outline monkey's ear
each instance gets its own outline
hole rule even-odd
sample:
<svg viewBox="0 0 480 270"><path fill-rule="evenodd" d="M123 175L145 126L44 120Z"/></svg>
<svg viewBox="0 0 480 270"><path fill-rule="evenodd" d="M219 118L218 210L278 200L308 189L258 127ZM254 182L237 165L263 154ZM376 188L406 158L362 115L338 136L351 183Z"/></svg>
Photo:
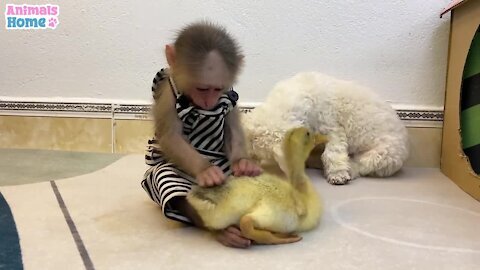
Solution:
<svg viewBox="0 0 480 270"><path fill-rule="evenodd" d="M175 53L175 49L173 45L171 44L169 44L165 46L165 53L167 61L170 67L173 67L175 64L175 58L176 60Z"/></svg>
<svg viewBox="0 0 480 270"><path fill-rule="evenodd" d="M243 54L239 54L241 55L238 55L238 60L240 65L242 65L244 62L245 56Z"/></svg>

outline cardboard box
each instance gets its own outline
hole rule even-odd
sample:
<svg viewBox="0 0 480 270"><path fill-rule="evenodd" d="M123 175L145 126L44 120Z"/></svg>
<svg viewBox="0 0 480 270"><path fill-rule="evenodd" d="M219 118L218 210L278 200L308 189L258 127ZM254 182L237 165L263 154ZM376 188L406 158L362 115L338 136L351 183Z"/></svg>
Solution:
<svg viewBox="0 0 480 270"><path fill-rule="evenodd" d="M480 0L458 0L453 2L442 12L441 16L451 11L451 25L446 88L441 160L441 171L466 192L476 199L480 200L480 72Z"/></svg>

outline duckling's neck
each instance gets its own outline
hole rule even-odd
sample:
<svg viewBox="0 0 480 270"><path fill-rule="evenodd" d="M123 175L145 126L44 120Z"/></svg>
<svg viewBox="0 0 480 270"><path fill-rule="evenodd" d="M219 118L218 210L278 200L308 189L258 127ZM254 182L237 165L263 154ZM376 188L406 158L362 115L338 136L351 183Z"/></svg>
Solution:
<svg viewBox="0 0 480 270"><path fill-rule="evenodd" d="M289 155L291 156L285 157L286 161L287 169L286 175L287 177L296 188L300 190L303 190L306 182L307 177L305 173L305 161L297 156L297 158L294 157L294 155Z"/></svg>

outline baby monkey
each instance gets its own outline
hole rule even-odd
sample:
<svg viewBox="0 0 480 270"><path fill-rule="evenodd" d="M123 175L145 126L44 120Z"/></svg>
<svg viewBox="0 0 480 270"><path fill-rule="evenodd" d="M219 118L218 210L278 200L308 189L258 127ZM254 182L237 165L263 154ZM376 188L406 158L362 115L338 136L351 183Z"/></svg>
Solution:
<svg viewBox="0 0 480 270"><path fill-rule="evenodd" d="M154 79L152 88L154 100L152 111L155 124L155 138L150 140L146 156L146 163L151 166L145 173L142 186L153 201L159 205L166 217L203 227L202 221L186 200L186 196L194 184L206 187L221 185L231 173L236 176L258 176L261 172L261 168L247 156L245 135L240 124L240 113L237 107L238 95L232 88L241 70L243 58L238 44L223 27L203 21L188 25L180 30L174 44L165 45L165 54L169 67L158 72ZM230 227L218 234L218 240L227 246L246 247L250 245L250 241L242 236L238 228Z"/></svg>

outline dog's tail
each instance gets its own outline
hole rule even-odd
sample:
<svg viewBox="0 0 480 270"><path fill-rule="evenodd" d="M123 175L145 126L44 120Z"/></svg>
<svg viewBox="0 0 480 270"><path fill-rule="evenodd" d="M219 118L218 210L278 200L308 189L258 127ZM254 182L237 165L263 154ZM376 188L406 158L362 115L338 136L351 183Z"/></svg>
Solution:
<svg viewBox="0 0 480 270"><path fill-rule="evenodd" d="M397 138L378 143L375 147L361 154L354 156L351 160L351 170L352 178L360 176L368 176L387 177L392 175L402 168L403 165L408 156L408 144L405 143Z"/></svg>

